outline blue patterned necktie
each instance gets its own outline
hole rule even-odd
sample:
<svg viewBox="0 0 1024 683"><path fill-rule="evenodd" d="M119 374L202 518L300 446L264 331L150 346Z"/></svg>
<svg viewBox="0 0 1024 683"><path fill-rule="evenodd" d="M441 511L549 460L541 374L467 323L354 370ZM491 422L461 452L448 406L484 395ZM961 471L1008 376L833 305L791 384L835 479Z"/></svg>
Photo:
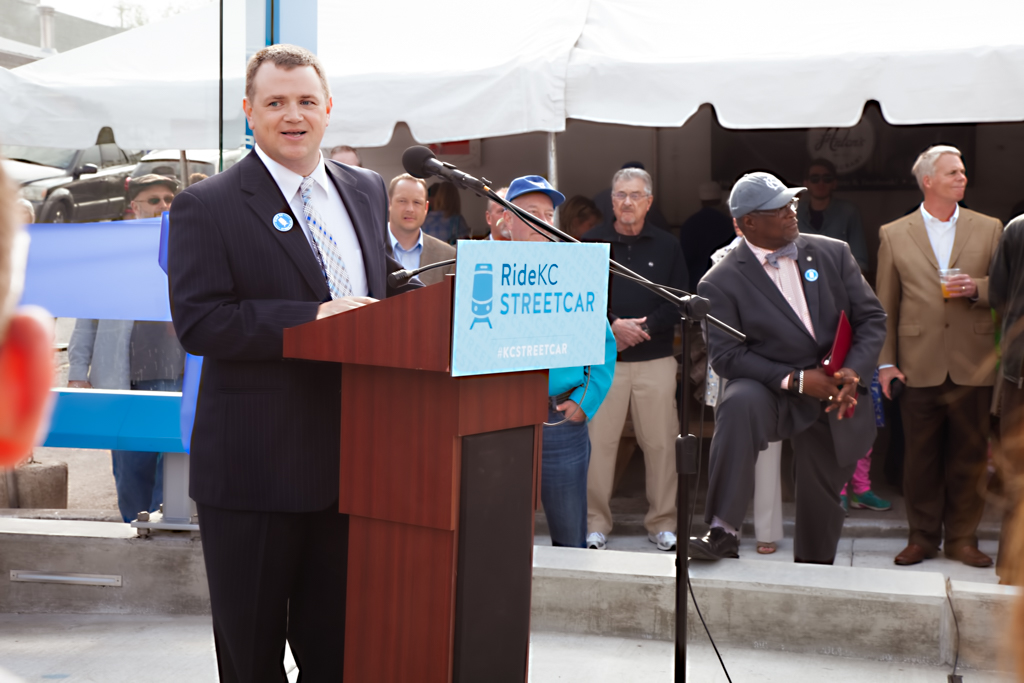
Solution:
<svg viewBox="0 0 1024 683"><path fill-rule="evenodd" d="M791 242L784 247L778 250L765 255L765 261L771 266L777 269L780 267L778 263L777 259L781 257L787 257L791 259L796 260L798 256L798 250L796 244Z"/></svg>
<svg viewBox="0 0 1024 683"><path fill-rule="evenodd" d="M353 292L349 276L338 245L332 236L325 229L323 220L312 201L312 188L315 182L312 177L304 177L300 187L304 216L315 247L316 256L325 275L330 291L332 300L347 296L351 296Z"/></svg>

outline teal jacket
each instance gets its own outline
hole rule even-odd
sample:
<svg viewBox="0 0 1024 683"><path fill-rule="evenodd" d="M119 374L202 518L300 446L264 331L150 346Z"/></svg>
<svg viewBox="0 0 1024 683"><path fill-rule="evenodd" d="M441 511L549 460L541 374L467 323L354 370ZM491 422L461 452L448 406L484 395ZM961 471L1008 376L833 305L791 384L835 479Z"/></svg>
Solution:
<svg viewBox="0 0 1024 683"><path fill-rule="evenodd" d="M556 396L572 389L571 399L579 405L589 419L593 418L611 387L616 363L616 343L610 326L606 321L605 350L605 362L601 365L593 365L590 369L590 379L584 398L584 386L586 382L584 367L557 368L549 370L549 396Z"/></svg>

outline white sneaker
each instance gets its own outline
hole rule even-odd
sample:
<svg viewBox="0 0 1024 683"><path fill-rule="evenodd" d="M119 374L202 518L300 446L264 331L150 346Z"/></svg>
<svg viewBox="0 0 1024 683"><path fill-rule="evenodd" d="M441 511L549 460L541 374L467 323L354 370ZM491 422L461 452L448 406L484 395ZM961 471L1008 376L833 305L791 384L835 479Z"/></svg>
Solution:
<svg viewBox="0 0 1024 683"><path fill-rule="evenodd" d="M603 550L606 546L606 538L604 534L600 532L592 532L587 536L586 543L588 549Z"/></svg>
<svg viewBox="0 0 1024 683"><path fill-rule="evenodd" d="M649 541L656 544L659 550L668 551L676 550L677 541L675 533L670 531L663 531L656 534L652 533L647 534Z"/></svg>

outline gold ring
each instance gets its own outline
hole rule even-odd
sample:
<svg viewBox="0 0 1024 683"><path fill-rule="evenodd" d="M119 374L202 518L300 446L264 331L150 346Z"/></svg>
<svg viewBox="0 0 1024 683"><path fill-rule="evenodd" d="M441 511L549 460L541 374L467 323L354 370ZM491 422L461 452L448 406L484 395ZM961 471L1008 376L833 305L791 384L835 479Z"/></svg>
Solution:
<svg viewBox="0 0 1024 683"><path fill-rule="evenodd" d="M833 401L833 397L831 394L828 398L828 401Z"/></svg>

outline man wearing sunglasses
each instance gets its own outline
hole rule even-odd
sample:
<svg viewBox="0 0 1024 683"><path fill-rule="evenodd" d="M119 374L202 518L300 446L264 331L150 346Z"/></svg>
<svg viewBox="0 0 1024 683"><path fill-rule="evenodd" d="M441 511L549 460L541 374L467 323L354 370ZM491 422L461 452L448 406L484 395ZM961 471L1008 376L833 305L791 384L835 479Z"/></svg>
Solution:
<svg viewBox="0 0 1024 683"><path fill-rule="evenodd" d="M846 242L862 271L867 271L869 263L868 254L860 214L854 203L832 197L838 186L836 167L830 160L820 158L811 161L805 180L807 191L799 205L797 215L800 232L826 236Z"/></svg>
<svg viewBox="0 0 1024 683"><path fill-rule="evenodd" d="M164 211L169 211L171 203L179 189L177 179L155 174L148 174L132 179L129 185L129 196L135 216L140 219L160 217Z"/></svg>
<svg viewBox="0 0 1024 683"><path fill-rule="evenodd" d="M77 319L69 344L69 387L123 390L180 391L184 367L184 353L171 322L118 320ZM141 511L154 512L162 502L162 458L160 453L136 451L112 450L112 467L118 498L118 506L124 522L132 521ZM131 180L129 187L129 197L136 217L140 219L158 218L169 208L179 187L175 179L155 174L148 174Z"/></svg>
<svg viewBox="0 0 1024 683"><path fill-rule="evenodd" d="M704 515L710 531L688 542L693 560L715 560L739 555L738 533L753 494L756 457L765 444L789 438L793 445L797 495L794 558L797 562L832 564L845 517L839 492L875 439L876 430L869 399L849 417L847 411L864 395L885 338L885 311L862 276L847 244L798 232L795 197L803 188L787 188L772 174L760 172L745 175L734 185L729 200L730 211L744 239L702 278L697 292L711 302L710 314L747 335L743 343L708 325L709 360L716 373L728 380L716 407L716 426L711 445L709 483ZM821 360L833 346L841 313L845 313L852 328L852 341L842 368L821 369Z"/></svg>

